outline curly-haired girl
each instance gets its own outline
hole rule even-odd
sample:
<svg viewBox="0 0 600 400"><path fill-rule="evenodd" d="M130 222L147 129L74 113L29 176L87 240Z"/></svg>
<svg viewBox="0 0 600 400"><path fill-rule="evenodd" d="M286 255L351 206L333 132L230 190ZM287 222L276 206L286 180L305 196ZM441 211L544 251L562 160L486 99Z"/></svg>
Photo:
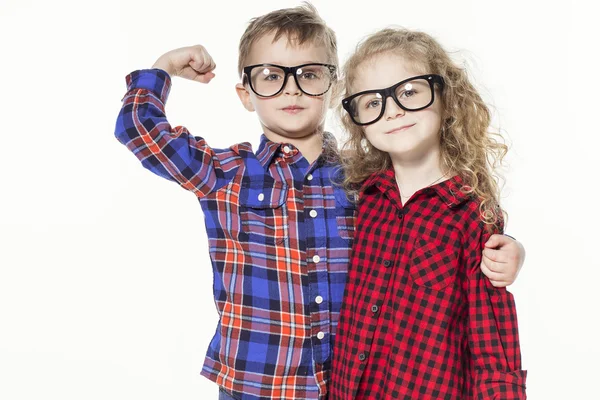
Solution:
<svg viewBox="0 0 600 400"><path fill-rule="evenodd" d="M337 332L332 369L331 399L524 399L526 373L521 366L516 310L512 295L504 288L494 287L479 268L482 248L490 236L503 231L503 212L499 205L499 190L493 170L506 153L507 147L490 132L490 112L462 69L456 66L441 46L428 34L402 29L385 29L365 39L344 66L346 95L343 101L343 123L350 136L345 153L345 186L358 195L358 213L348 280Z"/></svg>

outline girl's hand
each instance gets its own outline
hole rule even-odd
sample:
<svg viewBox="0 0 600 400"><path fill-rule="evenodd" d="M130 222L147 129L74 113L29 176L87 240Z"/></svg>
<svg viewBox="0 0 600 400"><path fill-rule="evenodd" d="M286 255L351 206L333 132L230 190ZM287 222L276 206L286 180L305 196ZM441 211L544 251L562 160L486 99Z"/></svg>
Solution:
<svg viewBox="0 0 600 400"><path fill-rule="evenodd" d="M179 48L168 52L163 55L154 63L153 68L157 68L162 69L168 73L171 77L178 76L187 79L197 81L203 83L208 83L215 75L212 71L217 67L210 55L203 46L199 45Z"/></svg>

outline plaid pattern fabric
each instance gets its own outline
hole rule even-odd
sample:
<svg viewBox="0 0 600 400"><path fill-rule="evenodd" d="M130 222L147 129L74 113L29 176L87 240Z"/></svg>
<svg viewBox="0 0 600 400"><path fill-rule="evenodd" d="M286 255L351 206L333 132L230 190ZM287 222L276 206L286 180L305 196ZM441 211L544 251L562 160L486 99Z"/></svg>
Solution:
<svg viewBox="0 0 600 400"><path fill-rule="evenodd" d="M128 88L116 125L116 137L153 173L177 183L197 196L204 213L214 280L214 296L220 320L207 352L202 373L239 399L322 399L326 397L331 365L331 349L336 329L347 273L355 208L346 198L342 188L332 182L339 173L339 158L324 156L338 153L334 137L325 133L323 155L311 166L292 144L272 143L263 136L258 150L253 152L250 143L241 143L226 149L211 149L202 138L193 136L183 127L171 127L166 119L164 107L171 85L170 77L162 70L140 70L126 76Z"/></svg>
<svg viewBox="0 0 600 400"><path fill-rule="evenodd" d="M403 207L392 169L374 175L365 182L358 205L354 247L349 268L347 285L337 333L332 368L331 400L350 399L525 399L526 372L521 370L517 317L513 297L505 288L494 288L479 268L483 245L490 235L479 218L479 204L474 198L461 192L462 180L457 176L431 187L420 190Z"/></svg>

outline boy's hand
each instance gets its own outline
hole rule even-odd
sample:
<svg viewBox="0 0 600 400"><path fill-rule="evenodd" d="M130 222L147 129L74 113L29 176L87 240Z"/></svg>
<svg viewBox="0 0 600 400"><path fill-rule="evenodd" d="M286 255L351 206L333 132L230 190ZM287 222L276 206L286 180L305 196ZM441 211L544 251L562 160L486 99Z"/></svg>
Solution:
<svg viewBox="0 0 600 400"><path fill-rule="evenodd" d="M180 48L168 52L163 55L154 63L153 68L158 68L164 70L172 77L177 76L207 84L216 75L212 72L216 66L212 58L203 46L199 45L194 46Z"/></svg>
<svg viewBox="0 0 600 400"><path fill-rule="evenodd" d="M498 287L505 287L513 283L516 279L525 259L525 249L519 242L505 235L495 234L486 242L483 252L481 267L482 272L489 278L493 286Z"/></svg>

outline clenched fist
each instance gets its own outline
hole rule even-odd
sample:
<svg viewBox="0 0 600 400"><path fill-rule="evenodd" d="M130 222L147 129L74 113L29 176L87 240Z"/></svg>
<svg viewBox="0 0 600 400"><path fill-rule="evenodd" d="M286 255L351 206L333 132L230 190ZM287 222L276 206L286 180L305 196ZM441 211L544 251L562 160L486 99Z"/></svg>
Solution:
<svg viewBox="0 0 600 400"><path fill-rule="evenodd" d="M199 45L184 47L172 50L164 54L154 63L153 68L158 68L166 71L171 77L178 76L187 79L197 81L203 83L208 83L215 75L212 71L215 69L216 65L210 55L203 46Z"/></svg>

